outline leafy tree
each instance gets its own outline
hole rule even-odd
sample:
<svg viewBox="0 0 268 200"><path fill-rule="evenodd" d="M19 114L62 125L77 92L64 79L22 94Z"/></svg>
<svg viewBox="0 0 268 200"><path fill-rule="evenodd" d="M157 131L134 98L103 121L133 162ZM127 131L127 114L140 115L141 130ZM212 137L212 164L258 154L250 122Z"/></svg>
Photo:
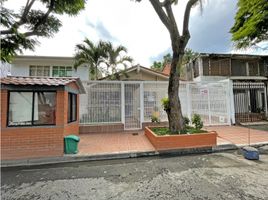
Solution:
<svg viewBox="0 0 268 200"><path fill-rule="evenodd" d="M1 13L1 61L10 62L17 52L22 52L22 50L27 49L34 50L35 45L39 43L36 37L51 37L58 32L61 26L61 22L56 15L61 15L66 14L71 16L75 16L84 8L85 4L85 0L27 0L25 6L22 7L18 13L14 11L5 7L3 2L7 0L2 0ZM37 1L43 5L42 9L37 10L32 8Z"/></svg>
<svg viewBox="0 0 268 200"><path fill-rule="evenodd" d="M108 70L110 67L112 74L112 75L118 72L118 68L120 65L124 66L124 69L126 69L129 63L130 64L131 64L133 60L130 56L125 56L127 55L122 56L122 53L127 53L127 48L121 45L120 45L116 47L115 48L111 42L106 42L105 45L106 58L105 62L107 66Z"/></svg>
<svg viewBox="0 0 268 200"><path fill-rule="evenodd" d="M164 55L162 59L162 61L154 61L152 67L151 65L151 69L158 71L159 71L161 72L165 66L166 64L171 63L172 58L170 53L169 53L165 55Z"/></svg>
<svg viewBox="0 0 268 200"><path fill-rule="evenodd" d="M176 20L173 11L172 6L178 2L178 0L162 0L164 1L156 0L150 0L150 2L158 16L167 29L170 35L171 41L172 53L171 70L169 79L168 94L168 106L166 110L168 116L169 124L169 128L172 133L177 133L184 129L184 122L181 110L181 106L178 93L179 91L179 85L180 69L182 64L185 48L190 38L190 34L188 26L189 24L190 13L193 6L200 2L199 0L188 0L185 10L184 14L183 23L183 27L182 32L179 32ZM136 1L142 1L138 0Z"/></svg>
<svg viewBox="0 0 268 200"><path fill-rule="evenodd" d="M199 54L198 53L193 51L192 49L187 48L186 47L185 52L183 59L183 64L185 64L198 57Z"/></svg>
<svg viewBox="0 0 268 200"><path fill-rule="evenodd" d="M163 70L163 66L162 62L158 61L154 61L152 66L150 68L157 71L162 71Z"/></svg>
<svg viewBox="0 0 268 200"><path fill-rule="evenodd" d="M239 0L237 6L238 6L238 10L235 17L235 22L233 26L230 31L232 35L232 41L234 41L237 48L246 48L255 45L260 42L268 39L268 0Z"/></svg>
<svg viewBox="0 0 268 200"><path fill-rule="evenodd" d="M89 67L90 75L90 79L93 80L93 79L98 80L102 75L100 65L101 63L105 63L105 59L107 59L107 55L105 50L106 46L106 42L100 41L96 45L87 38L83 41L83 44L77 44L76 47L75 60L74 67L76 68L81 65L86 63Z"/></svg>
<svg viewBox="0 0 268 200"><path fill-rule="evenodd" d="M163 66L164 66L169 63L171 63L172 59L172 57L170 53L169 53L163 56Z"/></svg>

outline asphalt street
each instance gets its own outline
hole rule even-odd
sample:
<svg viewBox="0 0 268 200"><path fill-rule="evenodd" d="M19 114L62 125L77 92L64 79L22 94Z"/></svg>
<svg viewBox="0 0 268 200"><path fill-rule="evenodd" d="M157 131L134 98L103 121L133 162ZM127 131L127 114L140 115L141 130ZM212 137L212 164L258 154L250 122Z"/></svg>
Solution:
<svg viewBox="0 0 268 200"><path fill-rule="evenodd" d="M155 199L180 199L184 200L193 199L199 200L208 199L222 200L231 199L257 200L268 199L268 155L261 155L261 161L252 161L246 160L236 151L231 152L208 154L171 157L150 157L134 159L115 160L73 163L19 168L3 168L1 176L1 196L3 200L14 200L18 199L25 200L43 200L90 199L94 200L115 199L121 200L128 199L138 200Z"/></svg>

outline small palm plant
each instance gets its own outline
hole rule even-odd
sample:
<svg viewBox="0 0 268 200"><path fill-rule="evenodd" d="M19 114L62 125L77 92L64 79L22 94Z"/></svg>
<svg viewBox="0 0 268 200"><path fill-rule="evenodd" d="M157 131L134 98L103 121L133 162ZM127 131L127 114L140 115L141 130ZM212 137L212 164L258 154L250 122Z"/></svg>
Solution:
<svg viewBox="0 0 268 200"><path fill-rule="evenodd" d="M74 67L76 68L81 65L84 64L88 64L89 66L90 79L92 80L93 79L98 80L98 78L101 78L102 74L101 67L100 69L100 64L105 62L105 60L107 57L106 51L105 50L106 42L100 41L96 44L95 44L87 38L83 41L83 44L77 44L76 47L75 60Z"/></svg>
<svg viewBox="0 0 268 200"><path fill-rule="evenodd" d="M111 74L110 78L113 79L119 79L119 77L115 75L119 74L117 73L119 72L124 75L125 74L124 71L125 70L127 69L129 63L130 64L131 64L133 60L130 56L122 55L123 53L127 53L127 48L121 45L120 45L116 47L115 48L111 42L107 42L105 45L105 49L106 55L105 63L107 66L107 72L109 68L110 69L112 74ZM124 68L124 70L120 70L119 71L119 67L121 64Z"/></svg>

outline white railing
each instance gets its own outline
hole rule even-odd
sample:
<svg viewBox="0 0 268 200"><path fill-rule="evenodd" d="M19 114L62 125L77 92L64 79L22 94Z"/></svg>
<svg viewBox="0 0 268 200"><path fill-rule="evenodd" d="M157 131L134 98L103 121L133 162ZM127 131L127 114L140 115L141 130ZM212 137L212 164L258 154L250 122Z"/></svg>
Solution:
<svg viewBox="0 0 268 200"><path fill-rule="evenodd" d="M135 117L132 116L132 121L136 120L135 123L150 122L152 114L158 114L161 121L167 121L167 116L161 105L161 99L168 96L168 82L160 81L88 81L83 83L87 93L80 96L80 124L121 123L127 123L126 119L130 116L132 112L135 113ZM231 124L231 119L232 115L230 91L231 90L229 81L223 81L219 82L181 82L180 85L179 93L183 115L191 119L194 114L199 114L206 125L218 125ZM126 84L138 84L137 92L133 91L125 91L130 87L125 87ZM132 102L134 99L141 102L133 103L126 107L126 102ZM139 98L134 98L133 95L129 95L129 93L136 95L139 94ZM135 105L134 110L130 105ZM139 115L135 110L139 110Z"/></svg>

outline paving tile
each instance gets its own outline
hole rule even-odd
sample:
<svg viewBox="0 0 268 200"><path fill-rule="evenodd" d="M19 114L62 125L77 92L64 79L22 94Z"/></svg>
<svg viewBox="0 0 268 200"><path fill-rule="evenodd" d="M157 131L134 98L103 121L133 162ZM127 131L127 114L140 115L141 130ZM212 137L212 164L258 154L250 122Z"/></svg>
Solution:
<svg viewBox="0 0 268 200"><path fill-rule="evenodd" d="M143 151L154 151L155 149L144 134L143 131L139 131L138 135L133 136L131 132L108 133L98 133L80 134L79 150L79 154L81 155L104 154L109 153L107 154L118 153L132 152Z"/></svg>
<svg viewBox="0 0 268 200"><path fill-rule="evenodd" d="M249 144L249 134L250 136L250 144L257 143L268 143L268 131L263 131L254 129L250 129L245 127L235 126L214 126L212 127L206 127L207 130L213 130L217 132L218 133L217 144L221 144L225 141L228 141L236 145Z"/></svg>
<svg viewBox="0 0 268 200"><path fill-rule="evenodd" d="M129 132L107 133L96 133L80 134L81 139L79 143L79 154L82 155L105 154L120 153L130 152L145 151L155 151L155 149L144 134L144 131L138 131L138 136L131 133L136 133L137 131L127 131ZM261 143L268 142L268 132L252 129L248 130L248 128L236 126L215 126L211 127L206 127L207 130L213 130L218 133L217 142L218 145L228 144L243 145L248 144L248 133L250 133L250 143Z"/></svg>

